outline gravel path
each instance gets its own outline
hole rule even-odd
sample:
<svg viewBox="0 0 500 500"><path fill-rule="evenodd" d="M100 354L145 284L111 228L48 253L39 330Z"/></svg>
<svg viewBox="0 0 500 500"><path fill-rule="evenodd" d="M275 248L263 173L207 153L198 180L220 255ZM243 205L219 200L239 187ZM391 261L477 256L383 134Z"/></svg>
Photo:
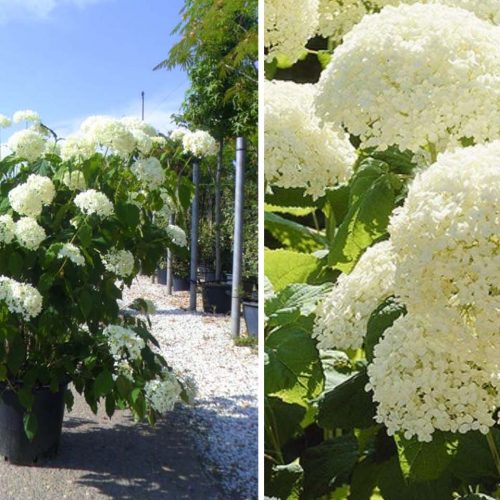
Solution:
<svg viewBox="0 0 500 500"><path fill-rule="evenodd" d="M149 278L140 277L131 288L124 293L124 304L138 297L150 298L158 308L156 314L152 317L153 333L159 341L164 355L173 368L194 378L198 386L198 393L194 407L179 410L194 438L198 449L210 467L210 473L218 477L229 498L246 499L257 498L258 455L258 415L257 402L258 380L258 357L256 349L235 346L230 336L230 323L228 317L187 311L188 293L176 293L172 298L166 295L164 286L152 284Z"/></svg>

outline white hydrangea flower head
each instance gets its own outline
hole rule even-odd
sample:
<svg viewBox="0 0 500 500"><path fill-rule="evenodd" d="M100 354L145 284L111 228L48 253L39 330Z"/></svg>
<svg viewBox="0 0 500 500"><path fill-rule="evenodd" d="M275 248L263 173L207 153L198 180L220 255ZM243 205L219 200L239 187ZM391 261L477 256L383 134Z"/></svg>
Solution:
<svg viewBox="0 0 500 500"><path fill-rule="evenodd" d="M321 125L318 118L313 114L313 102L315 94L315 86L310 84L297 84L293 82L277 81L265 81L264 86L265 112L264 131L265 139L264 154L266 159L265 166L265 178L270 184L287 188L303 187L307 193L316 198L324 194L325 188L347 181L352 174L356 156L355 151L344 133L330 125Z"/></svg>
<svg viewBox="0 0 500 500"><path fill-rule="evenodd" d="M65 139L61 149L61 158L65 161L71 160L73 159L83 161L93 156L96 151L96 145L88 136L81 134L74 134Z"/></svg>
<svg viewBox="0 0 500 500"><path fill-rule="evenodd" d="M58 259L68 259L72 262L77 266L84 266L85 262L85 259L82 254L78 247L71 243L66 243L61 248L58 253Z"/></svg>
<svg viewBox="0 0 500 500"><path fill-rule="evenodd" d="M115 361L120 362L125 359L130 359L134 360L141 359L141 351L146 346L145 342L134 330L117 325L108 325L102 332L107 339L109 350Z"/></svg>
<svg viewBox="0 0 500 500"><path fill-rule="evenodd" d="M0 276L0 301L5 303L10 312L21 316L27 321L39 315L42 309L43 298L36 288L29 284L18 282L10 278L4 276Z"/></svg>
<svg viewBox="0 0 500 500"><path fill-rule="evenodd" d="M0 246L3 245L10 244L14 240L15 236L15 224L12 218L8 213L4 215L0 216Z"/></svg>
<svg viewBox="0 0 500 500"><path fill-rule="evenodd" d="M463 331L464 327L460 320L456 321L451 315L445 322L434 322L430 325L424 322L417 316L409 314L396 320L391 328L386 330L382 339L375 347L373 363L368 367L369 383L365 388L374 392L373 400L378 403L376 421L386 425L389 435L402 431L407 439L416 436L419 441L431 442L434 430L465 433L475 429L486 434L495 423L494 414L500 403L500 383L498 375L500 368L500 349L498 341L494 344L486 343ZM485 354L494 349L495 363L487 363Z"/></svg>
<svg viewBox="0 0 500 500"><path fill-rule="evenodd" d="M318 306L313 334L318 339L318 348L323 349L340 349L344 350L360 348L363 344L368 322L372 313L383 301L394 293L394 283L396 268L391 242L383 241L367 249L350 274L341 274L334 288L322 303Z"/></svg>
<svg viewBox="0 0 500 500"><path fill-rule="evenodd" d="M15 225L15 232L16 238L20 245L30 250L37 250L42 242L45 240L47 236L44 228L38 224L34 218L30 217L23 217L17 221Z"/></svg>
<svg viewBox="0 0 500 500"><path fill-rule="evenodd" d="M180 128L175 129L170 133L170 137L173 141L177 141L182 142L184 136L188 133L189 133L189 130L183 127L178 127Z"/></svg>
<svg viewBox="0 0 500 500"><path fill-rule="evenodd" d="M173 224L169 224L165 229L168 236L172 239L173 243L181 247L187 247L187 239L186 234L184 230L178 226Z"/></svg>
<svg viewBox="0 0 500 500"><path fill-rule="evenodd" d="M152 138L152 142L154 146L158 146L161 147L166 145L167 141L165 137L158 135L153 137Z"/></svg>
<svg viewBox="0 0 500 500"><path fill-rule="evenodd" d="M183 148L185 153L189 153L196 157L200 158L208 156L212 156L216 155L218 150L216 141L207 131L197 130L193 132L187 132L182 139Z"/></svg>
<svg viewBox="0 0 500 500"><path fill-rule="evenodd" d="M41 121L40 115L36 112L32 110L28 109L26 110L20 110L15 112L13 116L13 122L16 123L27 122L31 122L38 125Z"/></svg>
<svg viewBox="0 0 500 500"><path fill-rule="evenodd" d="M301 55L305 48L307 41L314 36L317 31L319 20L319 0L295 0L291 1L277 0L266 0L264 12L265 16L264 23L264 45L268 52L266 59L270 61L277 57L285 57L291 63L295 62Z"/></svg>
<svg viewBox="0 0 500 500"><path fill-rule="evenodd" d="M150 190L154 190L157 189L164 184L166 178L164 170L159 160L154 157L149 157L151 158L142 159L135 161L131 168L133 174L144 186Z"/></svg>
<svg viewBox="0 0 500 500"><path fill-rule="evenodd" d="M85 120L81 126L81 132L93 141L97 145L106 149L110 149L113 153L123 157L127 157L133 152L137 145L134 136L126 125L124 125L121 121L109 116L91 116Z"/></svg>
<svg viewBox="0 0 500 500"><path fill-rule="evenodd" d="M75 191L83 191L87 188L84 175L82 171L78 170L74 170L72 171L68 171L64 173L62 180L63 184L67 186L70 190Z"/></svg>
<svg viewBox="0 0 500 500"><path fill-rule="evenodd" d="M105 218L114 214L114 208L112 203L104 193L91 189L80 193L75 197L74 202L75 204L84 214L89 215L94 214L101 218Z"/></svg>
<svg viewBox="0 0 500 500"><path fill-rule="evenodd" d="M40 215L43 206L47 206L51 204L56 194L54 185L49 177L31 174L25 183L21 184L10 190L8 196L9 202L13 209L19 214L34 217Z"/></svg>
<svg viewBox="0 0 500 500"><path fill-rule="evenodd" d="M7 128L11 126L12 122L8 117L2 114L0 114L0 129L3 128Z"/></svg>
<svg viewBox="0 0 500 500"><path fill-rule="evenodd" d="M140 131L148 136L152 138L157 136L158 132L156 128L152 125L147 122L137 118L129 116L130 117L125 117L120 120L134 135L134 131Z"/></svg>
<svg viewBox="0 0 500 500"><path fill-rule="evenodd" d="M440 155L435 164L418 174L410 186L404 206L397 210L391 219L389 229L397 262L396 289L409 311L435 318L448 316L450 308L460 312L466 322L475 326L478 335L498 335L500 303L500 241L499 237L500 217L500 140L489 144L466 148Z"/></svg>
<svg viewBox="0 0 500 500"><path fill-rule="evenodd" d="M146 398L149 402L154 410L160 414L163 414L173 409L175 404L180 399L181 387L174 374L166 370L162 375L162 378L149 381L145 384L145 394Z"/></svg>
<svg viewBox="0 0 500 500"><path fill-rule="evenodd" d="M31 129L24 129L13 134L9 139L7 143L8 148L18 157L26 160L30 162L36 161L38 159L44 154L46 139L39 133Z"/></svg>
<svg viewBox="0 0 500 500"><path fill-rule="evenodd" d="M162 208L154 213L154 221L156 225L162 228L166 228L170 223L170 219L172 215L174 215L176 208L174 201L168 193L166 189L162 188L160 191L160 196L163 202Z"/></svg>
<svg viewBox="0 0 500 500"><path fill-rule="evenodd" d="M133 254L127 250L121 250L113 249L102 257L102 261L105 269L119 277L128 277L133 274L135 262Z"/></svg>
<svg viewBox="0 0 500 500"><path fill-rule="evenodd" d="M462 138L469 138L479 143L500 138L500 29L467 11L438 4L415 4L384 8L379 14L367 15L344 38L343 44L336 49L334 57L321 76L315 101L316 111L323 122L341 124L352 134L360 138L362 147L376 147L381 151L392 145L415 152L426 147L434 147L437 152L459 145Z"/></svg>
<svg viewBox="0 0 500 500"><path fill-rule="evenodd" d="M473 12L477 17L490 22L496 25L500 25L500 6L498 0L382 0L370 0L369 3L364 0L319 0L319 26L318 33L326 37L332 37L337 43L357 24L359 23L366 14L377 12L386 6L396 6L402 3L408 4L421 3L436 3L464 9Z"/></svg>

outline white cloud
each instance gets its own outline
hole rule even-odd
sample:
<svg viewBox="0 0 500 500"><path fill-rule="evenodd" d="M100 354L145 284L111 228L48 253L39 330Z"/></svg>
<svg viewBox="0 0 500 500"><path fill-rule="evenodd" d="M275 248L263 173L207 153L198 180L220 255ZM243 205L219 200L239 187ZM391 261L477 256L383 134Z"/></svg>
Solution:
<svg viewBox="0 0 500 500"><path fill-rule="evenodd" d="M13 19L24 19L28 18L41 19L45 19L57 8L64 5L72 5L81 8L83 8L89 5L99 3L108 0L0 0L0 22L6 22Z"/></svg>

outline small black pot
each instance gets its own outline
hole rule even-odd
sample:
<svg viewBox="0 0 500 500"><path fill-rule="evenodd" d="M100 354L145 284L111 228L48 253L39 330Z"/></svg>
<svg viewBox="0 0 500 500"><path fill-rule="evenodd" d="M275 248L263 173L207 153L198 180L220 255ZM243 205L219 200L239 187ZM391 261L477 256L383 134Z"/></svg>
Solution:
<svg viewBox="0 0 500 500"><path fill-rule="evenodd" d="M172 287L173 291L179 292L180 291L189 291L190 289L190 279L173 275Z"/></svg>
<svg viewBox="0 0 500 500"><path fill-rule="evenodd" d="M231 309L231 285L227 283L205 283L202 287L203 306L204 312L223 314L229 313Z"/></svg>
<svg viewBox="0 0 500 500"><path fill-rule="evenodd" d="M157 269L157 276L158 284L166 285L167 281L167 271L164 269Z"/></svg>
<svg viewBox="0 0 500 500"><path fill-rule="evenodd" d="M258 337L258 302L243 302L243 313L247 329L247 334L254 337Z"/></svg>
<svg viewBox="0 0 500 500"><path fill-rule="evenodd" d="M25 410L20 404L16 394L11 390L2 386L0 390L1 397L0 402L0 453L13 464L26 465L31 465L41 458L55 456L57 453L60 441L64 414L64 396L67 386L63 385L57 393L52 393L48 387L39 388L34 391L34 397L33 412L38 422L38 430L33 440L30 442L25 434L23 421Z"/></svg>

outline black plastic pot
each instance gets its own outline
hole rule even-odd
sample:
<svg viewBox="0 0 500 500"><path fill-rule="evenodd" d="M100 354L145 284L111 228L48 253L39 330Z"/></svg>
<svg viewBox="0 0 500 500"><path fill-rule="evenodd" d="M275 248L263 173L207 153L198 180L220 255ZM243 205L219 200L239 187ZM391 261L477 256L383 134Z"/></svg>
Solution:
<svg viewBox="0 0 500 500"><path fill-rule="evenodd" d="M243 313L247 329L247 333L251 336L256 337L258 336L258 302L243 302Z"/></svg>
<svg viewBox="0 0 500 500"><path fill-rule="evenodd" d="M189 278L185 278L176 276L175 275L173 276L172 287L173 291L189 291L190 289L190 283Z"/></svg>
<svg viewBox="0 0 500 500"><path fill-rule="evenodd" d="M158 284L166 285L167 281L167 271L164 269L157 269L157 276Z"/></svg>
<svg viewBox="0 0 500 500"><path fill-rule="evenodd" d="M16 395L13 391L2 386L0 390L1 397L0 402L0 455L13 464L28 465L35 463L41 458L55 456L57 453L60 441L64 414L64 396L67 386L62 386L58 392L54 393L47 387L34 390L34 397L33 412L37 419L38 425L38 430L33 440L30 442L25 434L23 420L25 410L20 404Z"/></svg>
<svg viewBox="0 0 500 500"><path fill-rule="evenodd" d="M204 283L202 286L203 308L205 312L221 314L227 314L231 309L231 285L227 283Z"/></svg>

